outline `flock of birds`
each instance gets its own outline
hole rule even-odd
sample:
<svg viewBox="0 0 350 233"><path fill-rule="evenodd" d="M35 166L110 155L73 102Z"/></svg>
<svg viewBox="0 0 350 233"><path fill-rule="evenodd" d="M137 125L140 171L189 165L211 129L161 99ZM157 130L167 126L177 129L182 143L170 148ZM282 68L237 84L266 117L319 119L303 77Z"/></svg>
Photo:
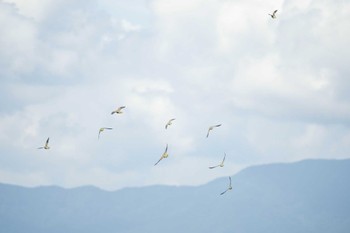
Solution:
<svg viewBox="0 0 350 233"><path fill-rule="evenodd" d="M154 166L159 165L157 164L163 160L163 159L168 158L169 154L168 153L168 144L166 144L166 146L165 150L158 161L154 164ZM125 107L126 109L126 106L123 106L119 107L115 110L111 112L111 115L116 114L121 114L124 112L122 111ZM209 127L206 136L206 138L208 138L210 133L213 129L221 126L221 124L217 124ZM114 128L108 127L101 127L98 132L98 139L100 139L100 136L103 131L107 130L111 130ZM43 149L47 150L50 149L49 144L49 142L50 138L47 138L47 139L44 146L39 147L36 149ZM210 166L209 169L213 169L217 167L222 167L224 166L224 162L226 157L226 152L224 156L224 157L220 164L219 164L215 166ZM165 126L166 131L171 124L172 126L173 121L177 119L173 118L172 117L165 125ZM229 177L230 183L229 182L229 186L223 193L222 191L221 195L232 189L231 182L231 177Z"/></svg>
<svg viewBox="0 0 350 233"><path fill-rule="evenodd" d="M158 161L154 164L154 166L158 165L162 160L168 158L169 154L168 153L168 144L166 144L166 146L165 150ZM122 110L126 108L126 106L121 106L111 112L111 115L116 114L122 114L123 112ZM224 167L224 163L226 158L226 153L224 153L224 156L220 164L214 166L210 166L209 169L213 169L219 167ZM228 191L232 190L232 184L231 177L227 177L229 178L229 184L226 190L220 193L220 196L224 194ZM217 125L210 126L207 131L206 138L208 138L210 133L213 129L221 126L221 124L215 124ZM48 137L43 147L38 147L38 149L43 149L47 150L50 149L49 144L50 137L49 139ZM111 130L114 128L108 127L103 127L99 129L98 135L98 139L100 139L100 134L105 130ZM166 123L165 128L166 130L171 125L175 119L176 118L172 118ZM272 19L276 19L276 14L278 10L274 10L270 15Z"/></svg>

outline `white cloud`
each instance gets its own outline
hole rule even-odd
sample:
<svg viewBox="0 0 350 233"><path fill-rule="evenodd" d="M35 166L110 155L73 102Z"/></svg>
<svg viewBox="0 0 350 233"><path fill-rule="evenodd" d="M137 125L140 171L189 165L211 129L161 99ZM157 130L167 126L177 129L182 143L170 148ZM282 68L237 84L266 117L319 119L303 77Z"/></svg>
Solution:
<svg viewBox="0 0 350 233"><path fill-rule="evenodd" d="M15 72L20 74L27 71L33 71L32 62L28 63L27 64L27 60L30 60L35 54L37 47L36 34L37 36L37 29L35 23L31 20L17 14L16 9L13 5L0 2L1 6L0 11L0 18L1 34L4 35L0 37L1 51L0 60L1 74L7 78L12 77L11 73Z"/></svg>
<svg viewBox="0 0 350 233"><path fill-rule="evenodd" d="M0 65L1 83L0 138L0 166L1 182L10 182L27 185L54 184L65 186L92 184L110 189L161 183L180 185L200 184L220 176L233 174L243 167L260 163L291 161L307 158L345 158L350 148L349 133L350 97L347 93L350 83L347 79L349 73L348 62L350 55L347 44L350 37L348 24L350 4L345 2L286 1L246 2L189 0L185 1L134 1L137 5L120 1L83 2L79 1L48 1L43 4L17 0L0 3ZM206 168L217 160L225 151L228 155L227 166L214 173ZM163 151L168 142L171 156L156 167L152 167ZM209 138L205 138L208 127L217 123L223 124ZM49 136L52 150L39 152L36 147L41 146ZM128 106L122 115L110 115L111 110L122 105ZM97 140L98 129L104 126L113 127L112 131L106 132ZM168 130L163 129L165 124L172 117L177 119ZM266 14L278 8L278 18L274 20Z"/></svg>
<svg viewBox="0 0 350 233"><path fill-rule="evenodd" d="M141 27L140 25L136 25L124 19L121 21L121 25L123 29L127 32L138 31L142 28Z"/></svg>
<svg viewBox="0 0 350 233"><path fill-rule="evenodd" d="M46 1L36 0L29 1L23 0L2 0L5 2L15 4L20 14L26 17L35 19L36 20L41 20L47 16L48 9L50 9L55 1L51 0L44 0Z"/></svg>

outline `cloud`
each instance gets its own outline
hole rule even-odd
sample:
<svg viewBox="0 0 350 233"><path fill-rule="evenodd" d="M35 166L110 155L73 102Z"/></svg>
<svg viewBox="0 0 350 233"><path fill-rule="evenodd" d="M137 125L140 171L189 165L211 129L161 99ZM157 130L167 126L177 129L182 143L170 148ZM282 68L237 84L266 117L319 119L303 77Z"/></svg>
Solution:
<svg viewBox="0 0 350 233"><path fill-rule="evenodd" d="M131 3L123 1L47 1L43 4L29 4L26 0L0 1L0 76L0 129L2 133L0 137L0 167L1 181L26 185L54 184L64 186L91 184L110 189L153 184L198 185L220 176L232 174L247 166L262 163L293 161L308 158L345 158L350 148L349 133L350 98L348 94L349 54L347 43L350 37L348 26L350 5L346 2L316 1L275 1L263 2L190 0L186 1L147 1L135 0ZM221 159L223 152L227 153L227 166L215 173L206 168ZM157 168L152 167L168 143L172 155ZM44 143L49 136L52 150L39 152L36 148ZM122 104L127 106L123 115L110 115L111 111ZM205 138L209 125L222 124L209 138ZM112 131L105 132L99 141L97 137L99 127L113 127ZM171 118L177 119L167 131L163 126ZM276 21L267 15L278 8Z"/></svg>
<svg viewBox="0 0 350 233"><path fill-rule="evenodd" d="M1 3L0 16L0 20L1 30L2 36L0 40L1 45L0 66L1 70L2 82L12 80L16 78L14 72L18 75L24 72L32 70L32 64L25 62L31 58L35 52L36 48L36 43L35 39L37 32L37 30L33 21L18 14L14 5L12 4Z"/></svg>

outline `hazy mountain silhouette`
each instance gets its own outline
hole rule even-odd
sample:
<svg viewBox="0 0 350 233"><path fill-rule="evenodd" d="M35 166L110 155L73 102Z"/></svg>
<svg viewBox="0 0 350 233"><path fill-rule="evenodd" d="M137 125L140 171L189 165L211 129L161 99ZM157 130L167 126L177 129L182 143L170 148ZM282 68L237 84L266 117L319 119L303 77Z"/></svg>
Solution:
<svg viewBox="0 0 350 233"><path fill-rule="evenodd" d="M204 185L196 187L152 186L140 188L128 188L112 192L106 191L90 186L71 189L65 189L57 187L48 187L26 188L12 185L0 184L0 232L9 233L74 233L78 232L91 233L138 233L142 232L149 233L165 232L170 233L203 233L207 232L226 233L232 232L247 233L331 233L350 233L350 184L348 179L350 175L350 160L308 160L290 164L277 164L256 166L248 168L232 177L233 189L222 196L218 195L227 188L228 177L221 178Z"/></svg>

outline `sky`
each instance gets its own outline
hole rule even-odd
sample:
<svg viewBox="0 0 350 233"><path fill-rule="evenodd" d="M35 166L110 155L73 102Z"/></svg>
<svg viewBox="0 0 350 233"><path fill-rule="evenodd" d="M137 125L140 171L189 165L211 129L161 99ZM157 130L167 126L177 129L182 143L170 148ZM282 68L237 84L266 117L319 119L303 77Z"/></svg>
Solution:
<svg viewBox="0 0 350 233"><path fill-rule="evenodd" d="M160 184L167 185L201 185L219 177L232 175L247 167L260 164L297 161L307 159L339 159L350 158L350 47L350 2L338 0L280 0L276 1L244 0L99 0L0 0L0 182L28 186L55 185L66 187L92 185L109 190ZM221 162L225 152L227 155L224 168L207 169ZM118 106L126 106L122 115L110 115ZM164 151L167 143L169 156L154 166ZM38 150L50 136L50 150ZM99 127L113 127L112 131L105 131L97 139ZM205 138L210 125L223 124L216 128ZM170 118L177 118L166 131L164 126ZM276 20L268 16L278 8Z"/></svg>

